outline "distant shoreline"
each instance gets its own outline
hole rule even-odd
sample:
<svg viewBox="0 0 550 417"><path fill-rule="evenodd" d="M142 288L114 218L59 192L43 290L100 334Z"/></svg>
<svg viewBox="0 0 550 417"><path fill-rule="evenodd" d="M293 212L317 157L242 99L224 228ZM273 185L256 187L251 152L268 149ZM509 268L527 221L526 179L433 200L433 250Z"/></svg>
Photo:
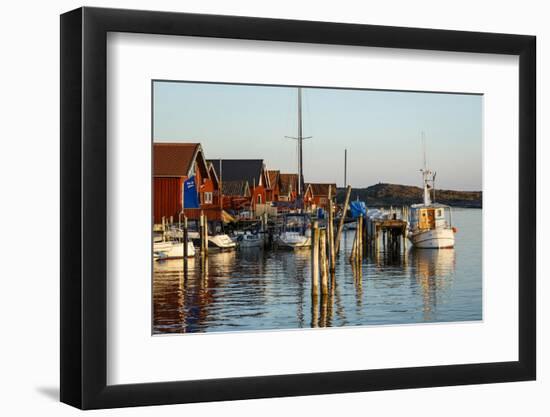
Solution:
<svg viewBox="0 0 550 417"><path fill-rule="evenodd" d="M420 187L396 184L380 183L364 188L352 188L351 197L351 201L358 199L366 202L367 206L371 207L394 206L408 206L414 204L421 203L423 191ZM482 208L482 191L467 191L443 190L435 189L435 200L436 202L459 208ZM336 198L338 203L343 203L345 198L345 188L338 188Z"/></svg>

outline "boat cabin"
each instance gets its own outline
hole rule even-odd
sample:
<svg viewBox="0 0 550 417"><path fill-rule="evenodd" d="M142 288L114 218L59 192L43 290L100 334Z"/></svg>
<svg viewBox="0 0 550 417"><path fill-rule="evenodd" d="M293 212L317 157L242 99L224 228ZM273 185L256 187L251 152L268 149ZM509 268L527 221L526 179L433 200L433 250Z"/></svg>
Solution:
<svg viewBox="0 0 550 417"><path fill-rule="evenodd" d="M438 204L433 204L428 206L422 205L415 205L411 206L410 219L411 228L421 230L432 230L438 228L445 228L451 226L451 212L449 206Z"/></svg>

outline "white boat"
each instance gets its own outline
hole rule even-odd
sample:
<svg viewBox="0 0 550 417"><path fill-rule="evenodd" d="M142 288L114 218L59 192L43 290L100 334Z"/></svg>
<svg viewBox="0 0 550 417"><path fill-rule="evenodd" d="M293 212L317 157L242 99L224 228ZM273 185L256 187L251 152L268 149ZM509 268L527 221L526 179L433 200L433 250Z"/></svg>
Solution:
<svg viewBox="0 0 550 417"><path fill-rule="evenodd" d="M163 242L154 242L153 249L154 260L159 260L172 259L183 258L184 254L183 242L171 241L167 241ZM193 244L190 240L187 245L187 257L195 257L195 249Z"/></svg>
<svg viewBox="0 0 550 417"><path fill-rule="evenodd" d="M264 242L260 233L254 233L247 232L238 235L236 239L237 242L241 248L259 248L263 247Z"/></svg>
<svg viewBox="0 0 550 417"><path fill-rule="evenodd" d="M428 230L415 230L413 229L409 231L409 237L414 247L425 249L436 249L453 248L455 240L453 228L442 227L438 229L437 225L434 229ZM421 209L420 212L421 214L424 209Z"/></svg>
<svg viewBox="0 0 550 417"><path fill-rule="evenodd" d="M309 218L306 214L298 213L285 215L283 229L277 238L278 245L282 248L295 249L307 248L311 246L311 231L309 227Z"/></svg>
<svg viewBox="0 0 550 417"><path fill-rule="evenodd" d="M209 249L213 249L230 250L236 248L236 244L228 235L224 234L218 234L214 235L208 235L209 246L208 244ZM183 231L178 228L172 228L167 232L167 236L173 239L182 239L183 235ZM192 242L198 246L200 246L200 236L199 232L195 231L188 231L188 238L190 242Z"/></svg>
<svg viewBox="0 0 550 417"><path fill-rule="evenodd" d="M284 232L279 235L278 240L279 246L285 248L294 249L307 248L311 246L311 237L303 235L298 232L287 231L289 232Z"/></svg>
<svg viewBox="0 0 550 417"><path fill-rule="evenodd" d="M434 184L436 173L433 172L426 168L426 160L424 155L424 168L421 169L423 180L423 203L411 205L411 209L409 215L409 226L408 237L414 247L428 249L454 248L456 228L452 227L452 216L451 207L449 206L432 202L431 193L435 188Z"/></svg>
<svg viewBox="0 0 550 417"><path fill-rule="evenodd" d="M218 235L209 236L208 238L209 244L209 248L214 248L222 250L231 250L236 248L236 244L228 235L224 234L216 234Z"/></svg>

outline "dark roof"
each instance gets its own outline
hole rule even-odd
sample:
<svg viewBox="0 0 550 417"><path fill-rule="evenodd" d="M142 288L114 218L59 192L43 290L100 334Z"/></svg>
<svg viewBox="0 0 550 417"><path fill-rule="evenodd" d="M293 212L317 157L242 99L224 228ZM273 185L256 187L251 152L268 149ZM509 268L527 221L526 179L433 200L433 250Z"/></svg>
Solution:
<svg viewBox="0 0 550 417"><path fill-rule="evenodd" d="M263 166L263 160L259 159L213 159L207 161L211 162L222 185L227 181L236 181L243 180L248 181L249 186L258 185L262 174Z"/></svg>
<svg viewBox="0 0 550 417"><path fill-rule="evenodd" d="M281 173L280 176L280 190L281 194L288 194L292 191L297 192L298 190L298 174L293 174Z"/></svg>
<svg viewBox="0 0 550 417"><path fill-rule="evenodd" d="M272 189L278 184L280 175L280 171L278 170L268 170L267 172L269 180L269 184Z"/></svg>
<svg viewBox="0 0 550 417"><path fill-rule="evenodd" d="M312 195L315 196L328 196L329 192L329 186L331 186L332 187L331 192L332 197L336 197L336 184L332 183L333 184L325 183L310 183L306 184L306 189L311 186Z"/></svg>
<svg viewBox="0 0 550 417"><path fill-rule="evenodd" d="M177 177L187 176L197 155L200 150L200 143L154 143L153 151L154 167L154 176Z"/></svg>
<svg viewBox="0 0 550 417"><path fill-rule="evenodd" d="M247 197L251 195L248 191L249 185L246 180L239 180L235 181L222 181L222 191L223 195L230 196L240 196Z"/></svg>

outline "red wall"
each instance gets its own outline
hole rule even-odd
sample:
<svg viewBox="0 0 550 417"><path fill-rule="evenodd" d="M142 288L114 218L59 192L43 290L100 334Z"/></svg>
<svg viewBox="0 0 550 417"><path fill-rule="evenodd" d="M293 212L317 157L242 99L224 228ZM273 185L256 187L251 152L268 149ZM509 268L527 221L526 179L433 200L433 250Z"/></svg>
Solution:
<svg viewBox="0 0 550 417"><path fill-rule="evenodd" d="M182 178L164 177L155 177L153 186L154 198L153 210L154 224L161 224L163 215L167 221L171 215L176 222L181 209Z"/></svg>
<svg viewBox="0 0 550 417"><path fill-rule="evenodd" d="M252 202L254 208L255 207L257 202L257 196L260 195L262 196L262 204L266 204L266 191L264 186L257 186L253 189L251 198Z"/></svg>
<svg viewBox="0 0 550 417"><path fill-rule="evenodd" d="M279 188L277 185L276 187L270 190L266 190L266 198L268 202L274 202L279 201Z"/></svg>

